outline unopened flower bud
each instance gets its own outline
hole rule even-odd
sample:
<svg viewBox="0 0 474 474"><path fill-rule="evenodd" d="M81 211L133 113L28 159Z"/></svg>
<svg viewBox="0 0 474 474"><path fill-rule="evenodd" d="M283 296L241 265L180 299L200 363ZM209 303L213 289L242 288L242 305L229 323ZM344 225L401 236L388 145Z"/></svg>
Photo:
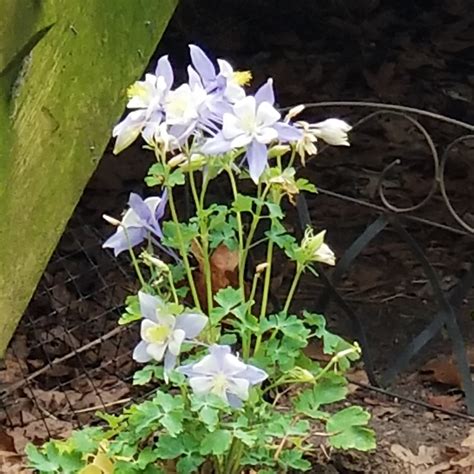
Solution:
<svg viewBox="0 0 474 474"><path fill-rule="evenodd" d="M328 245L324 243L324 238L327 230L323 230L314 236L312 229L308 228L305 233L304 237L301 244L301 247L308 261L324 263L332 266L336 264L335 255Z"/></svg>
<svg viewBox="0 0 474 474"><path fill-rule="evenodd" d="M331 118L315 124L310 124L311 130L315 136L321 139L330 145L337 146L350 146L347 133L353 128L344 121L339 119Z"/></svg>
<svg viewBox="0 0 474 474"><path fill-rule="evenodd" d="M301 113L305 108L306 107L302 104L295 106L290 109L285 117L284 121L287 122L288 122Z"/></svg>
<svg viewBox="0 0 474 474"><path fill-rule="evenodd" d="M104 214L103 213L102 217L104 220L111 224L115 226L119 226L122 225L121 221L118 220L108 215Z"/></svg>
<svg viewBox="0 0 474 474"><path fill-rule="evenodd" d="M182 153L181 153L177 155L168 160L168 165L172 168L181 164L185 161L186 161L186 156Z"/></svg>
<svg viewBox="0 0 474 474"><path fill-rule="evenodd" d="M151 255L147 252L142 252L142 257L145 262L155 266L159 269L164 272L168 272L169 268L167 264L160 259L152 255Z"/></svg>
<svg viewBox="0 0 474 474"><path fill-rule="evenodd" d="M314 375L311 372L306 369L297 366L293 368L286 374L287 378L303 383L314 383L315 381Z"/></svg>
<svg viewBox="0 0 474 474"><path fill-rule="evenodd" d="M261 263L256 266L256 274L260 274L264 272L268 266L268 263L266 262L262 263Z"/></svg>
<svg viewBox="0 0 474 474"><path fill-rule="evenodd" d="M206 157L203 155L195 153L193 153L190 158L189 158L184 161L179 165L182 170L186 171L197 170L202 168L206 163Z"/></svg>

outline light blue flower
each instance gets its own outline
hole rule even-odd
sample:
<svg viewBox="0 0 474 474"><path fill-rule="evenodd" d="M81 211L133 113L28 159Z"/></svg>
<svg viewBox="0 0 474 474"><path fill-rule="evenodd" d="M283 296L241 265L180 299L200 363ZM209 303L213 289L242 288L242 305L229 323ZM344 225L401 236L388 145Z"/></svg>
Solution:
<svg viewBox="0 0 474 474"><path fill-rule="evenodd" d="M218 396L227 403L236 408L238 408L242 405L242 401L246 401L249 396L249 390L251 386L258 384L265 380L269 376L266 372L254 366L244 363L236 356L231 353L231 347L224 345L214 345L209 348L209 354L205 356L198 362L178 367L177 371L187 376L190 385L193 391L198 395L214 394Z"/></svg>
<svg viewBox="0 0 474 474"><path fill-rule="evenodd" d="M231 113L224 113L222 130L204 143L200 151L210 155L224 153L236 148L246 148L246 157L251 178L257 184L267 165L268 144L278 140L282 142L295 141L301 137L301 132L291 125L281 121L281 115L274 107L274 94L271 78L257 92L254 97L248 96L234 104Z"/></svg>
<svg viewBox="0 0 474 474"><path fill-rule="evenodd" d="M126 118L115 126L112 134L116 139L113 152L117 154L135 141L138 136L142 133L146 136L153 135L153 132L162 121L164 117L164 102L170 90L174 79L173 71L167 56L163 56L158 61L155 74L146 74L144 81L138 81L128 89L129 102L126 107L134 110L128 114Z"/></svg>
<svg viewBox="0 0 474 474"><path fill-rule="evenodd" d="M143 292L138 293L141 314L144 318L141 324L141 340L134 350L133 359L140 363L146 363L154 359L158 362L164 361L165 377L175 367L177 358L181 351L181 346L184 341L189 341L197 337L207 324L208 318L201 313L185 312L176 316L170 313L167 305L161 298L149 295Z"/></svg>
<svg viewBox="0 0 474 474"><path fill-rule="evenodd" d="M245 98L245 92L239 83L239 74L234 71L230 63L222 59L217 59L219 70L217 73L216 67L202 49L195 45L189 45L192 65L188 67L188 72L190 83L200 82L209 94L220 95L230 103L234 103L239 100Z"/></svg>
<svg viewBox="0 0 474 474"><path fill-rule="evenodd" d="M131 193L129 199L129 208L125 213L115 233L105 241L102 247L113 249L115 257L130 247L135 247L141 243L151 234L158 238L162 238L163 234L160 226L160 221L164 214L167 201L167 195L165 190L161 197L157 196L147 198L144 200L137 194Z"/></svg>

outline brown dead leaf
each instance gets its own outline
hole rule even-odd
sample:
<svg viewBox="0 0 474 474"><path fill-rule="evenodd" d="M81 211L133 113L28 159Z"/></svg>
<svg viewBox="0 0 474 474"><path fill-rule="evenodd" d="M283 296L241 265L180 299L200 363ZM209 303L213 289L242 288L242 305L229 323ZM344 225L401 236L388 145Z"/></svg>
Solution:
<svg viewBox="0 0 474 474"><path fill-rule="evenodd" d="M331 360L331 356L329 354L325 354L323 350L322 340L311 340L310 342L304 350L305 355L310 358L317 361L324 362L328 362Z"/></svg>
<svg viewBox="0 0 474 474"><path fill-rule="evenodd" d="M361 388L358 384L369 385L369 381L368 376L365 370L360 368L354 368L347 372L346 376L349 382L348 387L349 395L354 393Z"/></svg>
<svg viewBox="0 0 474 474"><path fill-rule="evenodd" d="M462 388L462 381L454 356L442 355L431 360L423 366L420 370L423 380L461 388ZM471 367L474 367L474 347L469 347L466 352L467 352L468 360Z"/></svg>
<svg viewBox="0 0 474 474"><path fill-rule="evenodd" d="M440 452L439 448L433 447L428 447L423 445L419 446L417 455L415 454L409 449L398 444L393 444L390 449L393 454L401 460L405 464L417 468L423 467L427 467L435 464L436 460L439 456Z"/></svg>
<svg viewBox="0 0 474 474"><path fill-rule="evenodd" d="M210 257L211 279L212 293L215 294L220 290L229 286L236 287L238 284L238 269L239 255L237 250L231 250L224 244L220 244L213 252ZM195 278L198 295L201 303L205 308L207 300L206 284L204 274L204 259L201 251L198 245L194 244L192 251L198 263L198 269L195 273Z"/></svg>
<svg viewBox="0 0 474 474"><path fill-rule="evenodd" d="M2 430L0 430L0 452L10 452L15 453L15 447L13 438L6 432Z"/></svg>
<svg viewBox="0 0 474 474"><path fill-rule="evenodd" d="M431 394L426 397L427 404L428 403L446 410L459 411L462 407L462 395L458 394L452 395L435 395Z"/></svg>

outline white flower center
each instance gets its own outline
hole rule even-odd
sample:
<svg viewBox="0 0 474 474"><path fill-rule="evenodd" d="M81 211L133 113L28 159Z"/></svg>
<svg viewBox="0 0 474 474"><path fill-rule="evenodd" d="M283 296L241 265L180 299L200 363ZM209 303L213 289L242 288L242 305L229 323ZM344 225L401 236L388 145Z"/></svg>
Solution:
<svg viewBox="0 0 474 474"><path fill-rule="evenodd" d="M162 344L168 340L171 334L171 328L166 326L154 326L146 329L145 333L145 337L148 342Z"/></svg>
<svg viewBox="0 0 474 474"><path fill-rule="evenodd" d="M226 375L224 373L220 372L220 373L216 374L213 379L213 385L212 392L218 395L222 395L227 389L229 385Z"/></svg>

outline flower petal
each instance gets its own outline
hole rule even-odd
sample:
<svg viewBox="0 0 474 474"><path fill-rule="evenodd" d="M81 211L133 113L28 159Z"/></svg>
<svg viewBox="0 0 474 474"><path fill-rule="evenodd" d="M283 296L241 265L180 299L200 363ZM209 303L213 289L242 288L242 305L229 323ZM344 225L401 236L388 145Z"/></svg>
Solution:
<svg viewBox="0 0 474 474"><path fill-rule="evenodd" d="M194 393L198 395L202 395L210 393L213 387L213 378L205 376L196 376L198 377L193 377L189 379L189 383Z"/></svg>
<svg viewBox="0 0 474 474"><path fill-rule="evenodd" d="M117 154L130 145L135 141L144 125L145 117L145 113L142 109L138 111L132 112L121 122L114 127L112 134L113 137L116 137L116 141L114 146L113 153Z"/></svg>
<svg viewBox="0 0 474 474"><path fill-rule="evenodd" d="M280 122L273 125L273 128L277 130L279 139L284 142L295 141L300 140L303 136L302 132L295 127L291 125L281 122Z"/></svg>
<svg viewBox="0 0 474 474"><path fill-rule="evenodd" d="M212 376L221 371L222 365L222 361L217 358L211 354L208 354L199 361L194 364L193 369L194 373L201 375Z"/></svg>
<svg viewBox="0 0 474 474"><path fill-rule="evenodd" d="M248 96L243 99L237 102L233 107L233 111L236 117L240 119L242 122L246 122L250 120L254 121L257 113L257 106L255 97L251 96Z"/></svg>
<svg viewBox="0 0 474 474"><path fill-rule="evenodd" d="M257 185L260 177L265 169L267 165L267 149L266 145L253 141L248 148L247 153L247 160L249 168L249 172L252 179Z"/></svg>
<svg viewBox="0 0 474 474"><path fill-rule="evenodd" d="M249 395L249 389L250 385L249 381L243 378L237 377L233 377L228 379L228 385L227 390L231 393L235 395L242 400L247 400Z"/></svg>
<svg viewBox="0 0 474 474"><path fill-rule="evenodd" d="M267 102L271 105L273 105L275 101L273 86L273 79L269 78L266 83L261 86L256 93L255 98L258 105L263 102Z"/></svg>
<svg viewBox="0 0 474 474"><path fill-rule="evenodd" d="M231 377L242 372L246 370L246 364L240 360L234 354L228 353L223 356L221 364L222 366L222 371L226 376Z"/></svg>
<svg viewBox="0 0 474 474"><path fill-rule="evenodd" d="M264 102L259 104L256 112L256 119L259 126L271 126L277 122L280 119L281 115L270 103Z"/></svg>
<svg viewBox="0 0 474 474"><path fill-rule="evenodd" d="M157 297L150 295L139 290L138 296L139 300L140 310L142 317L147 319L156 323L157 322L156 311L160 301Z"/></svg>
<svg viewBox="0 0 474 474"><path fill-rule="evenodd" d="M168 343L168 351L177 356L180 354L181 346L185 338L185 334L184 330L180 329L178 329L173 331L172 335Z"/></svg>
<svg viewBox="0 0 474 474"><path fill-rule="evenodd" d="M236 116L226 112L223 116L222 135L227 140L231 140L240 135L244 132L243 131L240 121Z"/></svg>
<svg viewBox="0 0 474 474"><path fill-rule="evenodd" d="M165 355L164 360L164 367L165 377L175 368L177 359L177 356L173 354L170 350L168 350Z"/></svg>
<svg viewBox="0 0 474 474"><path fill-rule="evenodd" d="M158 324L157 324L153 321L149 319L143 319L141 323L140 331L140 335L141 339L147 343L148 343L152 342L148 339L147 335L147 332L151 329L158 327Z"/></svg>
<svg viewBox="0 0 474 474"><path fill-rule="evenodd" d="M167 343L158 344L160 343L151 343L153 344L148 344L147 349L148 354L154 359L158 362L161 362L165 353L167 347Z"/></svg>
<svg viewBox="0 0 474 474"><path fill-rule="evenodd" d="M208 322L208 318L202 314L198 313L182 313L176 317L175 330L182 329L185 333L186 339L192 339L198 336L204 328Z"/></svg>
<svg viewBox="0 0 474 474"><path fill-rule="evenodd" d="M222 134L223 133L218 133L213 137L207 140L201 147L201 152L206 155L216 155L228 152L231 148L230 141L226 140Z"/></svg>
<svg viewBox="0 0 474 474"><path fill-rule="evenodd" d="M272 127L263 127L258 130L255 136L256 141L265 145L278 138L278 132Z"/></svg>
<svg viewBox="0 0 474 474"><path fill-rule="evenodd" d="M241 399L232 393L228 392L227 395L227 399L230 406L237 409L242 407L243 404Z"/></svg>
<svg viewBox="0 0 474 474"><path fill-rule="evenodd" d="M200 77L196 70L191 66L188 66L187 70L188 74L188 83L189 83L191 87L193 87L197 85L202 87L202 82Z"/></svg>
<svg viewBox="0 0 474 474"><path fill-rule="evenodd" d="M102 248L112 248L116 257L122 252L129 249L129 246L133 247L140 244L145 239L146 235L146 230L141 227L128 227L126 231L121 227L119 227L114 234L113 234L103 243Z"/></svg>
<svg viewBox="0 0 474 474"><path fill-rule="evenodd" d="M170 63L167 55L160 57L157 63L157 68L156 66L155 74L157 77L162 76L166 83L167 89L171 88L174 80L174 75L172 67Z"/></svg>
<svg viewBox="0 0 474 474"><path fill-rule="evenodd" d="M216 80L216 72L215 67L212 62L209 58L204 52L201 48L195 45L189 45L192 64L203 80L205 84L206 83Z"/></svg>
<svg viewBox="0 0 474 474"><path fill-rule="evenodd" d="M132 356L135 361L141 363L146 363L153 359L147 351L147 348L148 344L144 341L140 341L135 348Z"/></svg>
<svg viewBox="0 0 474 474"><path fill-rule="evenodd" d="M262 382L268 378L268 374L263 370L251 365L247 365L246 369L242 372L238 374L238 378L242 378L247 380L252 385L254 385Z"/></svg>
<svg viewBox="0 0 474 474"><path fill-rule="evenodd" d="M147 205L146 200L144 201L138 194L134 193L130 193L128 204L133 211L142 221L146 222L150 220L151 214L150 209Z"/></svg>

